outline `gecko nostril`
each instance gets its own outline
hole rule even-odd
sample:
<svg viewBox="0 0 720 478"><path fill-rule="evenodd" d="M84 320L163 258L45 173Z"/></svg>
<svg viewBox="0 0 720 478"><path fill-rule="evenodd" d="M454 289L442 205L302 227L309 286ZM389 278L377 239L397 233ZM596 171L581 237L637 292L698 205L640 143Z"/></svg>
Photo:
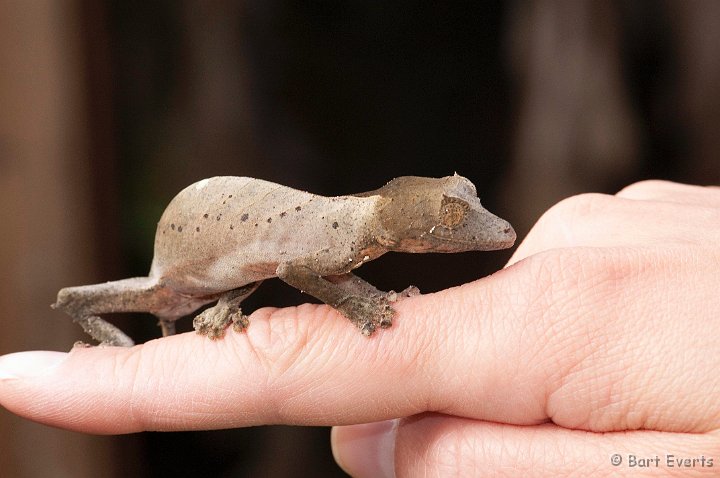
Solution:
<svg viewBox="0 0 720 478"><path fill-rule="evenodd" d="M504 229L503 233L507 234L510 233L511 229L512 228L507 228L505 229Z"/></svg>

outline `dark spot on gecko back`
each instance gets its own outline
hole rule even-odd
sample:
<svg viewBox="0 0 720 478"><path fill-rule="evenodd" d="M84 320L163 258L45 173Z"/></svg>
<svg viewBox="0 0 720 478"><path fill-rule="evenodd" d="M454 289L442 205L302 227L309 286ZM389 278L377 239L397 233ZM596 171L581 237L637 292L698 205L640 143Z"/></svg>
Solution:
<svg viewBox="0 0 720 478"><path fill-rule="evenodd" d="M272 218L270 217L268 217L267 220L268 223L272 223Z"/></svg>
<svg viewBox="0 0 720 478"><path fill-rule="evenodd" d="M247 213L243 213L241 217L241 221L243 222L247 220L249 216Z"/></svg>
<svg viewBox="0 0 720 478"><path fill-rule="evenodd" d="M208 218L209 216L210 215L206 213L202 216L205 218Z"/></svg>
<svg viewBox="0 0 720 478"><path fill-rule="evenodd" d="M196 227L196 232L200 232L200 228L198 227Z"/></svg>
<svg viewBox="0 0 720 478"><path fill-rule="evenodd" d="M332 225L333 229L337 229L339 226L338 221L337 223L336 221L332 223Z"/></svg>
<svg viewBox="0 0 720 478"><path fill-rule="evenodd" d="M295 209L295 211L299 212L302 209L301 206L296 206Z"/></svg>
<svg viewBox="0 0 720 478"><path fill-rule="evenodd" d="M176 227L174 223L170 225L171 229L174 230L175 230Z"/></svg>
<svg viewBox="0 0 720 478"><path fill-rule="evenodd" d="M284 217L288 214L284 211L280 213L280 217Z"/></svg>
<svg viewBox="0 0 720 478"><path fill-rule="evenodd" d="M183 228L182 226L178 226L178 229L177 227L178 232L182 232Z"/></svg>

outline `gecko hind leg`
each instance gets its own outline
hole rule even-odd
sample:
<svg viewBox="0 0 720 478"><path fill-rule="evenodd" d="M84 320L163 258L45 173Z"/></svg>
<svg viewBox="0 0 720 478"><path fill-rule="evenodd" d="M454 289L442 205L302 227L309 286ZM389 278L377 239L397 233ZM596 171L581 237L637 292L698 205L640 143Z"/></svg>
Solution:
<svg viewBox="0 0 720 478"><path fill-rule="evenodd" d="M138 277L91 285L64 288L60 290L53 308L62 310L72 317L87 333L103 345L122 346L134 346L133 341L117 327L102 319L99 315L128 312L148 312L165 319L186 315L213 299L203 298L191 298L178 293L170 288L158 283L156 279L148 277Z"/></svg>
<svg viewBox="0 0 720 478"><path fill-rule="evenodd" d="M72 320L81 326L85 332L103 345L108 346L133 347L134 341L121 330L117 327L97 316L81 316ZM77 342L80 344L83 342Z"/></svg>
<svg viewBox="0 0 720 478"><path fill-rule="evenodd" d="M158 322L161 329L162 335L164 337L175 335L176 331L175 320L177 320L177 317L168 318L166 317L161 317Z"/></svg>
<svg viewBox="0 0 720 478"><path fill-rule="evenodd" d="M131 346L135 343L120 329L101 318L101 314L130 311L146 311L142 306L148 295L152 294L156 284L147 277L143 277L92 285L64 288L59 291L56 302L51 307L62 310L72 317L74 322L78 323L83 329L88 334L103 345L118 346Z"/></svg>
<svg viewBox="0 0 720 478"><path fill-rule="evenodd" d="M240 307L240 303L247 297L255 291L262 281L258 281L224 293L220 297L216 305L207 309L195 317L192 324L199 335L206 335L213 340L222 338L225 335L227 327L231 324L236 332L242 332L248 327L249 323L247 316L243 314Z"/></svg>

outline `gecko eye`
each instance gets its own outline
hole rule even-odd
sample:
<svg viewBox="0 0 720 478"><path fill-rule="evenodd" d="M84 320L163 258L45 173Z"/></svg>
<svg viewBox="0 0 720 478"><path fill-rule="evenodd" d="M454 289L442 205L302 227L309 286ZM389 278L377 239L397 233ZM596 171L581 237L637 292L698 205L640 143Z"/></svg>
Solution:
<svg viewBox="0 0 720 478"><path fill-rule="evenodd" d="M440 222L442 226L449 228L454 228L463 223L465 219L467 212L469 209L469 204L461 199L447 196L443 196L440 212Z"/></svg>

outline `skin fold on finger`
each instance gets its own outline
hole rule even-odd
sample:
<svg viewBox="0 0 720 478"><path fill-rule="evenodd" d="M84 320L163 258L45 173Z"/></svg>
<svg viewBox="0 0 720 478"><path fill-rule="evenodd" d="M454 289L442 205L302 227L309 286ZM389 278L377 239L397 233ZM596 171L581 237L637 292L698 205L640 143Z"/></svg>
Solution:
<svg viewBox="0 0 720 478"><path fill-rule="evenodd" d="M548 250L582 246L589 247L644 247L654 245L712 245L720 242L720 204L712 205L720 202L720 190L687 186L703 190L695 194L704 197L704 203L660 202L653 200L642 200L592 193L575 196L564 200L554 206L541 217L516 250L507 264L510 265L535 254ZM636 190L628 188L628 193L642 189L649 187L638 186Z"/></svg>
<svg viewBox="0 0 720 478"><path fill-rule="evenodd" d="M526 476L541 477L574 476L595 477L618 476L716 476L720 461L720 436L717 431L700 434L667 433L652 431L597 433L566 429L553 424L530 426L509 425L434 414L423 414L400 420L392 427L375 424L338 427L333 428L333 453L346 472L356 478L391 476L386 470L392 468L396 477L493 476ZM357 444L366 442L378 444L372 448L359 451Z"/></svg>
<svg viewBox="0 0 720 478"><path fill-rule="evenodd" d="M77 348L48 373L28 378L0 378L0 403L15 413L50 425L96 433L222 428L276 423L317 425L363 423L429 411L529 426L551 420L566 427L598 431L647 429L701 432L718 426L720 417L714 397L720 392L720 379L716 372L718 323L711 307L718 278L703 286L693 275L718 275L719 265L695 259L695 268L683 267L692 258L682 255L665 257L652 250L575 249L562 254L546 253L468 285L397 302L398 316L393 326L368 340L329 307L309 305L284 309L263 309L253 314L247 334L230 333L218 342L190 333L154 341L132 348ZM658 302L655 287L663 291L663 300ZM686 319L680 323L672 319L680 314ZM621 311L608 304L622 303Z"/></svg>

